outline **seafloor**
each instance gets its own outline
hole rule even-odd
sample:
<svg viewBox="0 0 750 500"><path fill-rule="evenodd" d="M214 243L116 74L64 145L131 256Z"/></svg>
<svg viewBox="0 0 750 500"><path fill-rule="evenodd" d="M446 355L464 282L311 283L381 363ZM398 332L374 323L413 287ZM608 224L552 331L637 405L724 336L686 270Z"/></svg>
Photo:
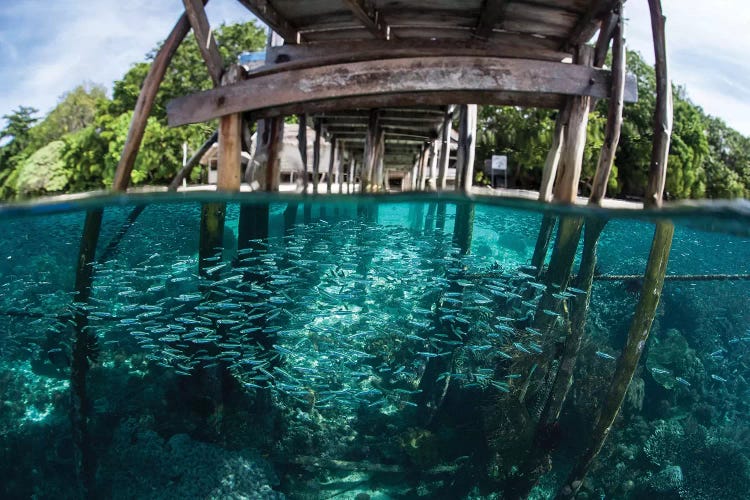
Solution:
<svg viewBox="0 0 750 500"><path fill-rule="evenodd" d="M223 242L200 253L201 203L182 197L148 204L136 219L131 205L118 201L102 206L104 218L95 259L89 266L92 286L81 295L81 272L76 273L85 212L72 205L0 211L0 316L0 498L235 498L519 498L519 483L532 476L530 498L554 498L574 465L591 444L591 430L605 401L641 295L655 222L676 227L663 292L649 338L616 421L576 498L650 499L740 499L750 492L750 426L748 419L750 328L750 220L742 214L698 209L672 213L668 220L605 212L544 213L536 205L419 197L395 202L285 199L249 207L248 218L271 221L237 231L241 205L228 202ZM583 236L566 268L555 230L544 266L530 265L544 218L563 226L602 227L592 287L581 284ZM569 340L578 327L583 335L562 412L552 425L539 428Z"/></svg>

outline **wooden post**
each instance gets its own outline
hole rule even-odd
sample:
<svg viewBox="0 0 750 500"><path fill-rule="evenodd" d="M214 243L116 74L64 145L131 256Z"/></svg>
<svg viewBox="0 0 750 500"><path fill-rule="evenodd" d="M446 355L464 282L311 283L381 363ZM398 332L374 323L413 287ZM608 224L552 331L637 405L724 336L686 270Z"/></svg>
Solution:
<svg viewBox="0 0 750 500"><path fill-rule="evenodd" d="M361 191L362 193L371 191L371 187L377 158L376 151L378 143L379 114L377 109L371 109L369 115L367 134L365 144L364 156L361 175Z"/></svg>
<svg viewBox="0 0 750 500"><path fill-rule="evenodd" d="M560 161L560 168L558 172L554 190L554 200L563 203L574 204L576 201L585 145L590 103L591 98L587 96L569 97L569 112L568 123L566 127ZM593 48L583 45L578 48L576 64L590 67L593 62Z"/></svg>
<svg viewBox="0 0 750 500"><path fill-rule="evenodd" d="M374 179L373 183L374 187L374 191L379 192L384 189L384 171L385 135L385 131L379 127L377 137L377 144L375 164Z"/></svg>
<svg viewBox="0 0 750 500"><path fill-rule="evenodd" d="M617 20L613 37L612 76L612 96L610 97L605 137L593 182L589 203L599 205L606 194L607 187L621 133L624 98L626 63L624 41L624 26L622 14L622 2L620 2L616 9Z"/></svg>
<svg viewBox="0 0 750 500"><path fill-rule="evenodd" d="M463 167L463 178L462 182L464 191L469 194L473 185L477 127L478 109L477 104L468 104L467 109L465 122L466 131L463 135L465 143L464 147L465 151L465 161Z"/></svg>
<svg viewBox="0 0 750 500"><path fill-rule="evenodd" d="M315 139L313 153L313 194L317 194L318 192L319 173L321 156L321 147L322 123L320 119L315 119L314 127L315 131Z"/></svg>
<svg viewBox="0 0 750 500"><path fill-rule="evenodd" d="M222 117L219 122L219 137L217 191L235 192L240 190L241 178L241 128L242 119L240 114L233 114ZM242 76L242 68L238 65L231 65L222 79L222 85L229 85L241 80Z"/></svg>
<svg viewBox="0 0 750 500"><path fill-rule="evenodd" d="M617 362L614 376L593 430L588 448L571 471L564 485L557 494L557 499L569 499L574 497L580 488L587 473L603 445L619 412L622 403L639 361L649 335L661 294L675 227L669 222L661 221L657 224L652 244L640 298L631 324L627 341L624 349Z"/></svg>
<svg viewBox="0 0 750 500"><path fill-rule="evenodd" d="M218 139L218 130L200 147L177 174L170 184L168 188L169 191L177 191L182 184L183 180L189 176L193 168L199 163L201 158L210 150L214 143L216 143Z"/></svg>
<svg viewBox="0 0 750 500"><path fill-rule="evenodd" d="M555 125L551 146L545 161L538 201L551 202L552 196L554 181L556 177L560 159L561 151L569 109L566 105L558 114Z"/></svg>
<svg viewBox="0 0 750 500"><path fill-rule="evenodd" d="M327 175L326 184L326 193L330 194L331 192L332 181L334 169L334 165L336 161L337 147L337 141L336 137L332 137L330 143L330 155Z"/></svg>
<svg viewBox="0 0 750 500"><path fill-rule="evenodd" d="M70 416L72 427L73 451L79 491L82 498L94 498L95 476L96 465L89 433L90 405L87 388L87 376L89 365L90 346L96 342L96 336L87 330L88 316L83 308L77 306L74 312L75 332L71 354L70 387L71 404L70 409ZM87 211L80 245L76 270L75 293L75 303L84 304L88 302L93 282L95 256L103 215L103 209Z"/></svg>
<svg viewBox="0 0 750 500"><path fill-rule="evenodd" d="M139 94L122 154L115 173L112 190L117 191L125 191L129 185L131 173L146 129L147 121L152 109L156 96L169 64L182 41L190 30L191 26L187 14L183 14L179 19L157 53L150 67Z"/></svg>
<svg viewBox="0 0 750 500"><path fill-rule="evenodd" d="M223 62L213 35L201 0L183 0L186 13L189 19L201 54L206 64L210 76L215 86L220 86L223 69Z"/></svg>
<svg viewBox="0 0 750 500"><path fill-rule="evenodd" d="M425 188L426 166L428 159L429 152L426 144L423 144L419 158L418 167L417 182L416 180L417 185L416 189L422 192Z"/></svg>
<svg viewBox="0 0 750 500"><path fill-rule="evenodd" d="M661 207L666 179L667 163L673 123L673 100L671 84L669 77L667 60L665 26L666 19L663 14L660 0L649 0L649 4L654 42L656 79L656 106L654 120L654 138L647 190L644 204L646 208Z"/></svg>
<svg viewBox="0 0 750 500"><path fill-rule="evenodd" d="M298 117L298 146L303 167L303 193L308 194L308 177L307 152L307 116L301 113Z"/></svg>
<svg viewBox="0 0 750 500"><path fill-rule="evenodd" d="M344 176L344 165L346 161L346 156L347 152L346 148L346 144L342 141L340 149L341 149L338 163L337 164L338 194L343 194Z"/></svg>
<svg viewBox="0 0 750 500"><path fill-rule="evenodd" d="M437 141L433 141L430 145L429 176L427 184L427 189L431 191L437 191L437 168L439 151L438 150L438 145Z"/></svg>
<svg viewBox="0 0 750 500"><path fill-rule="evenodd" d="M456 171L456 191L470 192L473 182L473 175L475 148L475 142L477 115L477 105L461 105L459 108L459 138Z"/></svg>
<svg viewBox="0 0 750 500"><path fill-rule="evenodd" d="M553 384L541 415L537 423L535 433L526 458L513 479L509 483L505 493L507 498L527 498L529 494L547 468L547 464L551 463L550 449L544 447L545 437L550 435L554 431L573 379L573 374L584 333L585 320L587 314L596 262L596 250L601 233L607 220L591 218L585 222L584 245L583 254L578 275L573 285L587 292L571 299L572 307L570 326Z"/></svg>
<svg viewBox="0 0 750 500"><path fill-rule="evenodd" d="M444 190L446 186L446 177L450 159L453 111L452 107L446 112L442 127L442 136L440 152L439 167L437 182L437 190Z"/></svg>
<svg viewBox="0 0 750 500"><path fill-rule="evenodd" d="M356 168L356 157L352 153L349 163L347 179L346 188L346 193L349 194L353 193L354 180Z"/></svg>

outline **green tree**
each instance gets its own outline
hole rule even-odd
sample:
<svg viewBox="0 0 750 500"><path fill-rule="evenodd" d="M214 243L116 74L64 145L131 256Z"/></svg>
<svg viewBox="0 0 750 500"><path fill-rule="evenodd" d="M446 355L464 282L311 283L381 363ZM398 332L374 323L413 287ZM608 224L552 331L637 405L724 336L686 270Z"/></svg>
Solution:
<svg viewBox="0 0 750 500"><path fill-rule="evenodd" d="M66 170L62 155L65 145L63 141L53 141L37 151L21 163L17 170L15 178L15 190L19 197L25 197L44 194L62 192L67 186L70 173Z"/></svg>
<svg viewBox="0 0 750 500"><path fill-rule="evenodd" d="M0 149L0 198L6 199L16 192L14 185L16 168L24 158L24 152L30 140L30 129L39 120L34 115L39 111L32 107L20 106L9 115L2 116L7 123L0 133L0 143L5 143Z"/></svg>
<svg viewBox="0 0 750 500"><path fill-rule="evenodd" d="M98 107L107 99L106 90L103 86L89 82L79 85L72 90L62 95L54 109L36 126L31 131L31 138L29 146L35 150L50 142L59 140L67 134L74 133L92 124L97 113Z"/></svg>

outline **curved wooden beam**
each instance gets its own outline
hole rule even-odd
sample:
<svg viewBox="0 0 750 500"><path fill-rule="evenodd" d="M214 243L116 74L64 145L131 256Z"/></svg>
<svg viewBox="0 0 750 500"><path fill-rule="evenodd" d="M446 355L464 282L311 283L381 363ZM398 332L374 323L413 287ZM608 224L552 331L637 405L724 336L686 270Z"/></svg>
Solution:
<svg viewBox="0 0 750 500"><path fill-rule="evenodd" d="M171 101L167 108L170 125L174 126L211 120L228 114L302 103L369 96L387 96L428 92L441 92L445 98L444 105L459 102L450 98L450 92L516 92L528 95L541 94L575 95L608 98L610 93L610 72L580 65L521 59L456 56L451 57L404 58L332 65L291 71L252 78L240 83L178 98ZM626 102L637 99L637 87L634 79L630 79L626 88ZM396 100L389 105L404 105Z"/></svg>
<svg viewBox="0 0 750 500"><path fill-rule="evenodd" d="M115 191L125 191L129 184L130 178L145 131L148 118L151 112L158 90L170 63L180 44L191 29L190 21L187 14L183 14L177 22L155 57L143 84L137 100L133 116L122 155L116 170L112 188ZM204 0L204 5L209 0Z"/></svg>

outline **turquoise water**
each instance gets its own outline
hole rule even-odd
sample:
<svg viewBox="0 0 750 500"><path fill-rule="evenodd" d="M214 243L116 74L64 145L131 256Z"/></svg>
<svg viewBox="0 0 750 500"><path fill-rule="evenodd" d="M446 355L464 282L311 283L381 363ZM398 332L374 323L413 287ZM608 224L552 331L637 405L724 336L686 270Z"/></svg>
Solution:
<svg viewBox="0 0 750 500"><path fill-rule="evenodd" d="M610 433L576 498L746 498L750 487L750 425L748 419L750 328L750 219L744 205L673 210L662 214L574 210L554 212L535 203L446 197L351 198L221 197L203 195L130 197L0 208L0 396L0 494L1 498L518 498L554 498L591 442L592 428L604 403L639 300L656 224L674 224L675 231L662 295L642 357ZM543 218L592 227L605 222L596 249L593 286L581 285L583 241L570 256L571 273L552 259L556 228L542 269L530 266ZM579 315L585 320L570 387L558 418L543 429L539 426ZM87 209L104 211L89 286L76 272ZM219 203L225 218L225 231L199 255L202 204ZM135 218L135 205L146 207Z"/></svg>

